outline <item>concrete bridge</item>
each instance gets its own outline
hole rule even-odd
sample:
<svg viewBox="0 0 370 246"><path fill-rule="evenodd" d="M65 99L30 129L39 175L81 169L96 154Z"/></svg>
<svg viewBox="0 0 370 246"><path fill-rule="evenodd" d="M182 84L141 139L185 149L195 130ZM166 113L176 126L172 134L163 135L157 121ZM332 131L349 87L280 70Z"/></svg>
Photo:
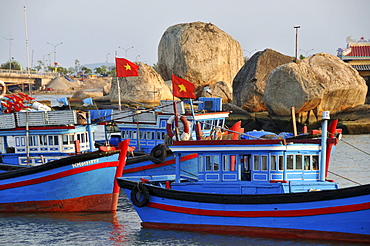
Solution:
<svg viewBox="0 0 370 246"><path fill-rule="evenodd" d="M0 80L4 81L7 86L16 85L22 86L26 85L31 84L35 87L38 88L43 86L47 84L55 77L59 76L59 73L47 72L32 71L18 70L0 69Z"/></svg>

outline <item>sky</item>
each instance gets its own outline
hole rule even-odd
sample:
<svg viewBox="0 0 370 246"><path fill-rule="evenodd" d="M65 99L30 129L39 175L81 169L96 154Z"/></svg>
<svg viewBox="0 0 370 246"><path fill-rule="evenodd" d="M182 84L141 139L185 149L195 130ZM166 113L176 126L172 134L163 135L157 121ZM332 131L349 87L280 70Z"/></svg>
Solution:
<svg viewBox="0 0 370 246"><path fill-rule="evenodd" d="M108 0L102 1L80 0L0 0L0 64L7 62L12 57L24 67L37 65L39 59L47 64L55 60L65 68L73 67L77 59L81 65L97 63L114 63L115 55L134 61L139 61L151 65L157 63L158 58L157 51L159 42L166 29L176 24L200 21L214 24L241 44L244 55L250 57L256 52L269 48L290 56L295 56L296 30L298 30L298 45L299 53L305 56L323 52L335 55L338 48L345 48L347 36L357 40L363 37L370 40L370 1L366 0L212 0ZM300 26L299 30L293 27Z"/></svg>

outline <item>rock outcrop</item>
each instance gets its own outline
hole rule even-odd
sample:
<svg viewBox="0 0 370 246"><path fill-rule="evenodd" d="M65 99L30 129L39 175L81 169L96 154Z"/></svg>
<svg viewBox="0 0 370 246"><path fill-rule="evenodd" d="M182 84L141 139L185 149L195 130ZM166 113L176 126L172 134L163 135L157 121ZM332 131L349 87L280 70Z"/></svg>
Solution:
<svg viewBox="0 0 370 246"><path fill-rule="evenodd" d="M139 76L133 77L113 78L110 92L109 97L111 102L118 102L118 91L120 91L121 101L129 100L142 103L151 104L159 104L161 100L172 100L173 97L170 88L166 84L159 74L150 66L146 64L139 62ZM118 90L117 82L121 88Z"/></svg>
<svg viewBox="0 0 370 246"><path fill-rule="evenodd" d="M264 99L265 104L270 115L275 115L286 116L291 114L291 107L295 107L295 112L299 114L299 121L308 123L315 119L320 120L322 111L329 111L333 113L341 111L347 108L359 105L364 104L368 88L365 81L352 66L344 62L337 57L329 54L321 53L304 59L297 63L291 63L279 66L271 73L266 85Z"/></svg>
<svg viewBox="0 0 370 246"><path fill-rule="evenodd" d="M168 28L163 35L160 41L158 49L158 71L164 80L171 80L172 74L194 83L196 87L201 87L195 91L201 93L203 86L208 86L219 81L223 81L230 86L235 76L244 63L241 45L229 35L211 23L195 22L174 25Z"/></svg>
<svg viewBox="0 0 370 246"><path fill-rule="evenodd" d="M264 93L267 81L270 74L276 67L293 61L294 57L287 56L270 49L265 49L264 51L260 51L254 54L239 71L233 81L233 103L238 106L250 112L257 112L266 111L266 107L264 103Z"/></svg>
<svg viewBox="0 0 370 246"><path fill-rule="evenodd" d="M232 89L230 85L223 81L220 81L203 88L203 90L200 95L202 97L221 97L223 103L231 103L232 101Z"/></svg>

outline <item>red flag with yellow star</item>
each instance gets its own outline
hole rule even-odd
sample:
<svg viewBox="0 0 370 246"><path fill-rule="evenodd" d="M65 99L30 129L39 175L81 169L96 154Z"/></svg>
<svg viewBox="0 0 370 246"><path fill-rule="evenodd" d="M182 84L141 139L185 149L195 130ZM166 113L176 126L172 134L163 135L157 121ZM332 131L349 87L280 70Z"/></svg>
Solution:
<svg viewBox="0 0 370 246"><path fill-rule="evenodd" d="M172 75L172 81L173 95L177 97L184 98L190 98L195 99L196 97L194 93L195 88L194 84L186 80L180 78L174 75Z"/></svg>
<svg viewBox="0 0 370 246"><path fill-rule="evenodd" d="M129 60L122 58L117 58L117 57L115 58L116 64L116 77L126 77L135 76L139 76L138 70L139 68L139 66L134 63L129 61Z"/></svg>

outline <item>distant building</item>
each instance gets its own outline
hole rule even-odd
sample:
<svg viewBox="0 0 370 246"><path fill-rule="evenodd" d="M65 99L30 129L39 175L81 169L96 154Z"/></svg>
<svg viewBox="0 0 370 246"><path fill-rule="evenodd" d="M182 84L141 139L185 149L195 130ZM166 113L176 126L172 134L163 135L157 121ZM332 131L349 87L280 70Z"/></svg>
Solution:
<svg viewBox="0 0 370 246"><path fill-rule="evenodd" d="M370 86L370 40L368 40L363 37L356 41L350 38L352 37L347 37L347 46L345 49L339 48L337 52L337 56L341 58L344 61L352 65L352 67L356 69L359 73L365 80L367 85ZM369 90L368 93L369 96Z"/></svg>

